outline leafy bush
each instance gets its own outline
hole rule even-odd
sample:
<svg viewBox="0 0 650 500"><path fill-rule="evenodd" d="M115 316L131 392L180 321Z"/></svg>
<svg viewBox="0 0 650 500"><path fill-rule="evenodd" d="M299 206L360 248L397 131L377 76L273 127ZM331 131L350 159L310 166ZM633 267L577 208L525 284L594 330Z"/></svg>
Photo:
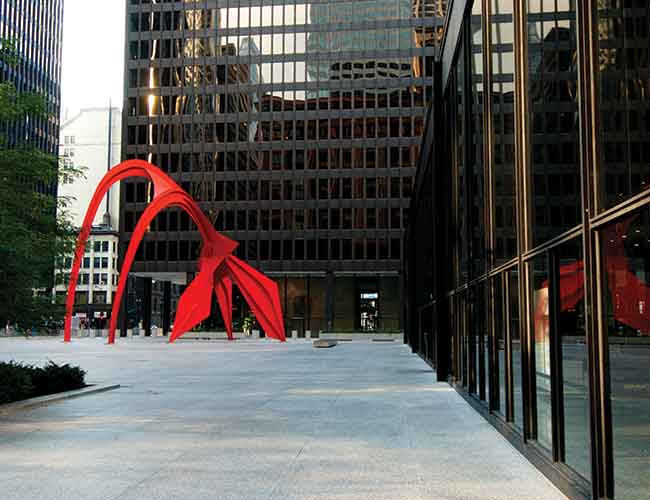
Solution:
<svg viewBox="0 0 650 500"><path fill-rule="evenodd" d="M84 380L86 372L78 367L67 364L58 365L50 360L43 368L33 367L32 378L33 389L31 397L35 397L50 394L71 390L79 389L85 386Z"/></svg>
<svg viewBox="0 0 650 500"><path fill-rule="evenodd" d="M0 363L0 404L71 390L79 389L85 387L85 371L80 368L68 364L60 365L50 361L43 367L36 367L13 362L5 363Z"/></svg>
<svg viewBox="0 0 650 500"><path fill-rule="evenodd" d="M27 398L32 393L33 387L31 377L31 367L16 363L12 362L8 363L0 363L0 404L3 404Z"/></svg>

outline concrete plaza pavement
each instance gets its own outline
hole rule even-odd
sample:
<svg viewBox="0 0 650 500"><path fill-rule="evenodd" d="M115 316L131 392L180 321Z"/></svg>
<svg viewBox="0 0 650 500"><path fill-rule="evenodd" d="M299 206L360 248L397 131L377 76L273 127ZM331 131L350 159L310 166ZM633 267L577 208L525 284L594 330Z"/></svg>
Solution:
<svg viewBox="0 0 650 500"><path fill-rule="evenodd" d="M375 500L458 499L560 499L565 497L445 383L435 383L433 371L401 343L350 342L331 349L314 349L309 342L296 340L282 344L266 341L210 342L188 341L169 345L157 338L124 340L108 347L103 339L79 339L66 346L60 339L0 339L0 359L32 363L69 362L85 367L89 383L120 383L121 389L65 401L19 413L0 416L0 481L3 499L31 499L371 499Z"/></svg>

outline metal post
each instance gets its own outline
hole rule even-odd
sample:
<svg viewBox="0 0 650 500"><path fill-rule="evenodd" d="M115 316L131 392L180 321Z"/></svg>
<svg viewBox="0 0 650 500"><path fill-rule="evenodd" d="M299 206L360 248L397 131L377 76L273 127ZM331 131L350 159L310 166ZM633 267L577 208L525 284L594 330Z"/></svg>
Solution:
<svg viewBox="0 0 650 500"><path fill-rule="evenodd" d="M334 318L334 304L335 284L335 280L333 272L328 271L326 277L326 308L325 312L326 318L326 327L328 331L332 331L334 326L333 324Z"/></svg>
<svg viewBox="0 0 650 500"><path fill-rule="evenodd" d="M148 277L143 279L143 327L145 336L151 336L151 327L152 305L152 279Z"/></svg>
<svg viewBox="0 0 650 500"><path fill-rule="evenodd" d="M172 283L169 281L165 281L163 285L163 292L162 315L162 328L163 336L167 336L170 332L171 328L171 287Z"/></svg>
<svg viewBox="0 0 650 500"><path fill-rule="evenodd" d="M562 356L561 334L559 326L559 316L561 309L560 284L560 275L558 258L556 252L552 251L548 253L549 285L549 332L551 385L552 425L553 459L557 462L565 462L565 454L564 417L563 392Z"/></svg>
<svg viewBox="0 0 650 500"><path fill-rule="evenodd" d="M126 292L123 294L120 307L120 315L119 319L120 331L120 337L126 337L128 328L128 296L129 280L127 282Z"/></svg>

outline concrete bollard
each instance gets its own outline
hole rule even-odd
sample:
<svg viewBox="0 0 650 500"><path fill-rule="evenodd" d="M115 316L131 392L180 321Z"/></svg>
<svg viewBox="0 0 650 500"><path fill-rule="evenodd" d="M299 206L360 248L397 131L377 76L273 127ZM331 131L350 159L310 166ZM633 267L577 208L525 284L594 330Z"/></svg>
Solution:
<svg viewBox="0 0 650 500"><path fill-rule="evenodd" d="M290 335L291 337L296 338L298 337L298 331L296 330L291 330Z"/></svg>
<svg viewBox="0 0 650 500"><path fill-rule="evenodd" d="M312 335L311 334L311 330L306 330L305 333L305 339L311 339Z"/></svg>
<svg viewBox="0 0 650 500"><path fill-rule="evenodd" d="M254 338L259 339L260 337L260 331L256 329L253 329L251 332L251 337Z"/></svg>
<svg viewBox="0 0 650 500"><path fill-rule="evenodd" d="M126 337L128 338L132 338L133 334L133 333L132 329L127 329L126 333Z"/></svg>

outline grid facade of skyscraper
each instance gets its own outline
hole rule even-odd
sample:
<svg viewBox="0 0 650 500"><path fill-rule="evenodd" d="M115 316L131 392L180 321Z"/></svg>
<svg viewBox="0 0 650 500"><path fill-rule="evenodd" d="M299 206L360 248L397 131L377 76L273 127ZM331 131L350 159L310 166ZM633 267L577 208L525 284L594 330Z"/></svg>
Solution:
<svg viewBox="0 0 650 500"><path fill-rule="evenodd" d="M400 329L402 240L432 76L430 68L435 49L431 34L442 25L443 17L422 15L433 8L409 0L345 2L333 0L306 3L250 0L167 2L128 0L125 78L124 159L141 158L160 166L198 201L218 229L239 242L238 255L279 281L288 331ZM184 213L171 210L158 216L140 249L134 271L165 278L165 273L186 273L191 280L200 246L200 235ZM144 181L123 182L121 230L125 246L152 191Z"/></svg>
<svg viewBox="0 0 650 500"><path fill-rule="evenodd" d="M19 92L35 92L45 96L48 116L44 118L31 117L10 126L4 131L8 140L13 143L29 143L48 153L58 154L60 101L62 27L63 17L63 0L0 0L0 38L14 42L18 58L17 64L7 65L0 61L0 81L9 81L15 84Z"/></svg>

